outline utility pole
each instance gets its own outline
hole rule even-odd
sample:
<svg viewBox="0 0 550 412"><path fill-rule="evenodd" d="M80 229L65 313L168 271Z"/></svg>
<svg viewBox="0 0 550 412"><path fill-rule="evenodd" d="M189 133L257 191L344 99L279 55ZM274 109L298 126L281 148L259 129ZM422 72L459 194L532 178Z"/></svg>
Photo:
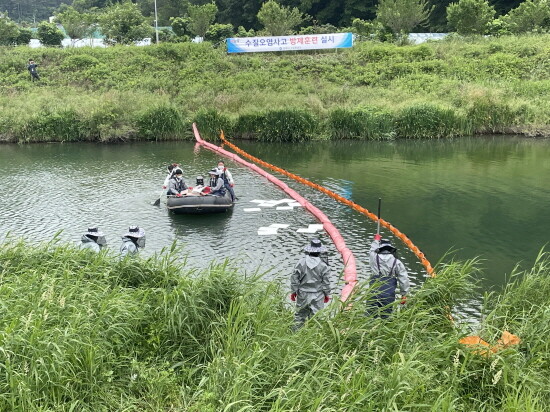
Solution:
<svg viewBox="0 0 550 412"><path fill-rule="evenodd" d="M154 0L154 4L155 20L155 26L156 44L160 43L159 42L158 27L157 4L157 1L155 0Z"/></svg>

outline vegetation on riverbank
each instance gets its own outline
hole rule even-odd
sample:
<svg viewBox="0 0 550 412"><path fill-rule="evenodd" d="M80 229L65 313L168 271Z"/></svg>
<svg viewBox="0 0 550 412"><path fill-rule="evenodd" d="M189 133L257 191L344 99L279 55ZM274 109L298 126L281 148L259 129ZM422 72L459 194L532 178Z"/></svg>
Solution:
<svg viewBox="0 0 550 412"><path fill-rule="evenodd" d="M215 264L200 274L176 262L174 254L147 259L121 260L103 254L95 255L53 243L38 247L12 241L0 245L0 389L0 410L152 410L225 411L250 410L431 410L542 411L550 400L549 353L550 314L549 255L543 254L532 271L516 278L501 295L487 295L480 336L494 343L504 328L522 337L522 344L485 357L457 343L466 332L448 322L442 308L455 305L476 293L472 278L476 271L472 262L446 264L438 269L439 276L416 291L407 308L385 321L364 317L360 298L348 311L340 311L335 303L297 333L291 334L292 312L279 285L256 278L245 279L227 264Z"/></svg>
<svg viewBox="0 0 550 412"><path fill-rule="evenodd" d="M327 138L389 139L394 138L435 138L484 133L520 133L530 135L550 136L550 34L514 37L463 39L434 42L416 46L401 46L371 42L358 43L353 49L320 53L314 52L276 54L230 55L207 44L164 44L146 47L131 47L60 49L3 48L0 64L0 140L16 142L51 141L115 141L119 140L191 138L189 123L195 120L207 138L214 138L216 129L223 126L228 136L287 141ZM41 82L31 83L25 64L30 56L40 64Z"/></svg>

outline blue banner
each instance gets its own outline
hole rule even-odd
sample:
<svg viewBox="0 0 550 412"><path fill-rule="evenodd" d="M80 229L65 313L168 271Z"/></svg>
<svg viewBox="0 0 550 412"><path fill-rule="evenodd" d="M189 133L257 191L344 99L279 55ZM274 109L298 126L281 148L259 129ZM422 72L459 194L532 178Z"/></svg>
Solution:
<svg viewBox="0 0 550 412"><path fill-rule="evenodd" d="M277 51L289 51L318 49L351 48L353 45L353 37L352 33L335 33L333 34L322 34L304 35L282 36L260 37L230 38L226 39L227 51L229 53L264 52Z"/></svg>

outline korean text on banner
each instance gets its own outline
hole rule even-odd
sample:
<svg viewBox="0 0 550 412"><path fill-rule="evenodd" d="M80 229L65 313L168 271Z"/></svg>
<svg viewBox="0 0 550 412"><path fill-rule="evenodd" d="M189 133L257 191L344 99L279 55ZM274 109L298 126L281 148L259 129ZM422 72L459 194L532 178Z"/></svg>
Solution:
<svg viewBox="0 0 550 412"><path fill-rule="evenodd" d="M353 47L353 37L352 33L335 33L333 34L299 35L289 36L256 37L238 38L230 38L226 39L227 49L227 53L263 52L278 51L288 51L318 49L349 48Z"/></svg>

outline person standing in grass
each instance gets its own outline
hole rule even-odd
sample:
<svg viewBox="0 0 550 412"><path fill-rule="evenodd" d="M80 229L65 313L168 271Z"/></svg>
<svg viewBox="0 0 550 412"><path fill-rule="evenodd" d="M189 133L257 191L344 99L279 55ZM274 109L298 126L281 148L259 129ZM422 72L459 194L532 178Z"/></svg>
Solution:
<svg viewBox="0 0 550 412"><path fill-rule="evenodd" d="M80 247L82 249L90 250L94 252L99 253L102 248L107 244L104 234L96 227L90 227L87 231L82 237Z"/></svg>
<svg viewBox="0 0 550 412"><path fill-rule="evenodd" d="M401 297L400 304L405 304L410 287L410 285L407 271L404 265L396 256L397 249L393 247L389 240L381 239L380 235L376 234L370 248L369 257L369 261L372 272L370 280L370 286L374 293L367 304L367 315L373 315L386 318L392 313L392 304L395 300L395 295L398 282L400 287Z"/></svg>
<svg viewBox="0 0 550 412"><path fill-rule="evenodd" d="M121 257L137 255L140 249L145 247L145 231L137 226L130 226L128 231L122 238L122 244L120 250Z"/></svg>
<svg viewBox="0 0 550 412"><path fill-rule="evenodd" d="M330 271L328 264L321 259L321 254L328 252L319 239L312 239L310 244L304 248L306 256L302 257L296 265L291 276L291 300L296 303L295 321L294 330L299 329L307 320L324 307L324 303L329 303L331 290L329 277Z"/></svg>
<svg viewBox="0 0 550 412"><path fill-rule="evenodd" d="M37 64L31 59L30 58L27 67L28 70L31 76L31 80L34 82L36 80L40 80L40 78L37 72L37 68L38 64Z"/></svg>

